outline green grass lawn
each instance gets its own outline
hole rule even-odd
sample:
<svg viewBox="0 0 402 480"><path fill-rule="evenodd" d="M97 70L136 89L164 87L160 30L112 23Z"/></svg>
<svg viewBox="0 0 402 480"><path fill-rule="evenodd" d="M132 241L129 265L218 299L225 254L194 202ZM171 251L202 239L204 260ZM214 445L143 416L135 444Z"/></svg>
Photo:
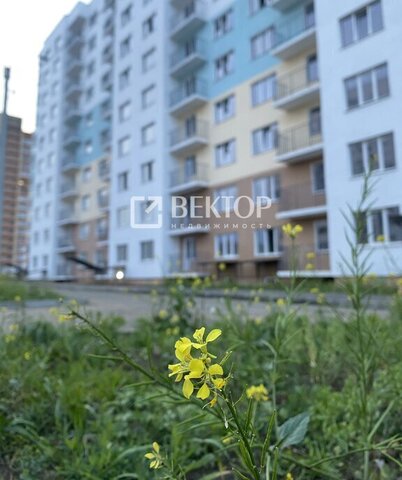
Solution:
<svg viewBox="0 0 402 480"><path fill-rule="evenodd" d="M32 282L28 282L5 276L0 276L0 302L9 301L24 301L29 300L52 299L58 298L57 294L49 289Z"/></svg>

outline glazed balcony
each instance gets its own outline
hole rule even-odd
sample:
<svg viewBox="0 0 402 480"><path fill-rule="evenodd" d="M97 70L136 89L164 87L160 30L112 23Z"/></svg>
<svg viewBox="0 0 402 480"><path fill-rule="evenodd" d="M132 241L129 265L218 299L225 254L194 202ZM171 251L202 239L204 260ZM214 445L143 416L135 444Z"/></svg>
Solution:
<svg viewBox="0 0 402 480"><path fill-rule="evenodd" d="M67 279L72 278L73 276L73 269L71 265L70 264L66 264L64 265L57 265L56 270L56 276L60 278Z"/></svg>
<svg viewBox="0 0 402 480"><path fill-rule="evenodd" d="M316 125L306 123L282 132L280 132L278 140L277 160L281 162L286 162L293 163L315 158L322 156L323 152L323 141L320 124Z"/></svg>
<svg viewBox="0 0 402 480"><path fill-rule="evenodd" d="M194 79L194 81L184 82L177 88L170 93L170 111L172 114L179 115L195 110L206 104L208 100L207 95L207 84L204 80L198 79Z"/></svg>
<svg viewBox="0 0 402 480"><path fill-rule="evenodd" d="M274 103L275 107L287 110L293 110L313 102L318 102L320 98L320 85L317 71L309 71L307 66L294 70L277 78L276 89Z"/></svg>
<svg viewBox="0 0 402 480"><path fill-rule="evenodd" d="M66 110L65 111L65 122L71 125L75 124L79 122L82 116L80 108L77 104L70 104Z"/></svg>
<svg viewBox="0 0 402 480"><path fill-rule="evenodd" d="M186 38L192 37L196 31L200 29L206 22L206 5L201 0L194 0L186 6L178 11L176 15L172 18L170 27L171 29L171 38L175 41L180 41Z"/></svg>
<svg viewBox="0 0 402 480"><path fill-rule="evenodd" d="M67 74L73 76L79 74L83 68L83 59L79 56L69 56L66 65Z"/></svg>
<svg viewBox="0 0 402 480"><path fill-rule="evenodd" d="M74 150L78 148L81 142L80 138L77 132L73 131L72 131L65 133L63 145L64 143L64 148L70 150Z"/></svg>
<svg viewBox="0 0 402 480"><path fill-rule="evenodd" d="M74 210L73 209L65 208L67 209L62 209L59 214L58 220L60 225L69 225L77 223L77 218Z"/></svg>
<svg viewBox="0 0 402 480"><path fill-rule="evenodd" d="M79 81L71 81L71 82L67 84L65 91L65 96L67 100L73 102L73 103L77 101L82 93L83 89L82 83Z"/></svg>
<svg viewBox="0 0 402 480"><path fill-rule="evenodd" d="M170 74L177 77L185 76L191 74L206 63L207 59L206 48L206 44L197 39L188 44L179 46L171 56L170 61Z"/></svg>
<svg viewBox="0 0 402 480"><path fill-rule="evenodd" d="M74 157L68 156L69 157L65 157L62 161L62 172L65 173L74 173L78 170L80 169L80 165Z"/></svg>
<svg viewBox="0 0 402 480"><path fill-rule="evenodd" d="M72 200L76 198L78 194L77 186L75 182L68 181L63 183L62 182L60 189L60 197L65 200Z"/></svg>
<svg viewBox="0 0 402 480"><path fill-rule="evenodd" d="M299 1L300 0L271 0L270 2L270 6L277 9L281 11L284 11L296 5Z"/></svg>
<svg viewBox="0 0 402 480"><path fill-rule="evenodd" d="M74 252L76 249L73 240L71 236L63 236L58 238L57 245L57 250L61 253L67 253Z"/></svg>
<svg viewBox="0 0 402 480"><path fill-rule="evenodd" d="M170 150L172 154L179 155L190 155L208 144L208 137L209 127L208 122L201 120L196 120L191 126L187 126L184 124L172 131L170 135Z"/></svg>
<svg viewBox="0 0 402 480"><path fill-rule="evenodd" d="M172 171L170 175L170 189L171 193L178 194L190 193L199 190L203 189L208 187L208 165L204 164L196 164L195 172L188 172L184 165L179 168Z"/></svg>
<svg viewBox="0 0 402 480"><path fill-rule="evenodd" d="M272 55L278 57L283 60L287 60L311 49L316 45L316 29L314 16L310 17L307 19L305 15L299 15L291 19L287 19L284 23L275 26L275 44L271 52Z"/></svg>
<svg viewBox="0 0 402 480"><path fill-rule="evenodd" d="M294 250L289 247L284 247L279 265L278 275L284 277L290 276L295 269L298 276L319 277L323 277L330 276L330 262L328 250L320 251L313 245L297 245Z"/></svg>
<svg viewBox="0 0 402 480"><path fill-rule="evenodd" d="M279 219L288 219L305 218L317 216L321 216L326 213L327 209L326 204L326 196L325 191L314 191L311 182L306 182L283 188L281 188L281 196L277 208L277 213L276 217Z"/></svg>
<svg viewBox="0 0 402 480"><path fill-rule="evenodd" d="M83 34L81 33L82 34L75 35L70 37L66 45L70 53L75 54L76 54L80 53L85 44L85 38Z"/></svg>
<svg viewBox="0 0 402 480"><path fill-rule="evenodd" d="M108 240L109 233L107 228L98 228L96 232L96 238L98 242L103 242Z"/></svg>
<svg viewBox="0 0 402 480"><path fill-rule="evenodd" d="M99 163L98 171L99 177L102 180L108 180L110 177L110 163L108 162L101 162L103 163Z"/></svg>

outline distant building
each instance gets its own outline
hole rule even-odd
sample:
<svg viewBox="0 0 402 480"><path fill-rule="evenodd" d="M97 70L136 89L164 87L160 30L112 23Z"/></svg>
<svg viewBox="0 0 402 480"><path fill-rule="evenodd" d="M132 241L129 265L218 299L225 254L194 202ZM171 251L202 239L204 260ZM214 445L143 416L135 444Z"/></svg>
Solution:
<svg viewBox="0 0 402 480"><path fill-rule="evenodd" d="M29 194L31 150L32 136L21 130L21 119L2 113L0 117L0 163L0 270L14 266L25 270L28 269L29 255Z"/></svg>

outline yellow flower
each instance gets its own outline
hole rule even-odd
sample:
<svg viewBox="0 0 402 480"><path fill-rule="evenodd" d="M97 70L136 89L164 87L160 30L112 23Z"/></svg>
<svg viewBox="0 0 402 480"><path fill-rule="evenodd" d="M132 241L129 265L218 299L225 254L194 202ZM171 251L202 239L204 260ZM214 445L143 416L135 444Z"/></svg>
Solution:
<svg viewBox="0 0 402 480"><path fill-rule="evenodd" d="M285 306L286 303L284 299L282 298L278 298L280 299L277 299L276 303L278 307L282 307Z"/></svg>
<svg viewBox="0 0 402 480"><path fill-rule="evenodd" d="M32 356L31 352L28 351L24 353L24 359L28 361L29 360L30 360Z"/></svg>
<svg viewBox="0 0 402 480"><path fill-rule="evenodd" d="M22 300L20 295L16 295L14 298L14 301L17 302L21 302L21 300Z"/></svg>
<svg viewBox="0 0 402 480"><path fill-rule="evenodd" d="M326 298L325 294L321 293L319 293L316 298L316 300L318 304L322 304L325 303L326 299Z"/></svg>
<svg viewBox="0 0 402 480"><path fill-rule="evenodd" d="M167 318L168 314L169 313L165 310L163 309L159 311L159 315L158 315L161 320L162 318L162 320Z"/></svg>
<svg viewBox="0 0 402 480"><path fill-rule="evenodd" d="M60 314L58 317L58 321L61 323L72 320L74 317L73 315L69 314Z"/></svg>
<svg viewBox="0 0 402 480"><path fill-rule="evenodd" d="M268 392L264 385L260 384L259 386L252 386L248 388L247 388L246 392L247 398L256 400L258 402L265 401L269 401Z"/></svg>
<svg viewBox="0 0 402 480"><path fill-rule="evenodd" d="M303 231L303 227L301 225L297 225L293 226L293 225L289 223L287 224L282 226L283 233L289 237L289 238L294 239Z"/></svg>
<svg viewBox="0 0 402 480"><path fill-rule="evenodd" d="M315 287L310 289L310 293L315 294L319 294L320 292L319 288Z"/></svg>
<svg viewBox="0 0 402 480"><path fill-rule="evenodd" d="M226 270L226 264L222 262L220 263L219 263L218 267L219 271L223 272L224 271Z"/></svg>
<svg viewBox="0 0 402 480"><path fill-rule="evenodd" d="M170 322L171 324L175 324L179 322L180 320L180 319L179 315L175 314L171 317Z"/></svg>
<svg viewBox="0 0 402 480"><path fill-rule="evenodd" d="M287 472L286 479L287 480L294 480L294 478L290 472L288 474Z"/></svg>
<svg viewBox="0 0 402 480"><path fill-rule="evenodd" d="M262 322L263 321L261 317L257 317L254 319L254 323L257 325L260 325Z"/></svg>
<svg viewBox="0 0 402 480"><path fill-rule="evenodd" d="M309 252L306 254L306 258L310 260L312 260L316 258L316 256L315 252Z"/></svg>
<svg viewBox="0 0 402 480"><path fill-rule="evenodd" d="M314 264L310 263L307 263L305 267L307 271L308 270L313 270L314 268Z"/></svg>
<svg viewBox="0 0 402 480"><path fill-rule="evenodd" d="M378 235L376 239L376 241L381 243L385 242L385 236L383 235Z"/></svg>
<svg viewBox="0 0 402 480"><path fill-rule="evenodd" d="M10 343L16 340L16 336L11 334L5 335L5 341L6 343Z"/></svg>
<svg viewBox="0 0 402 480"><path fill-rule="evenodd" d="M145 458L146 458L151 461L149 467L152 469L157 469L161 468L163 464L163 460L161 455L160 452L160 447L158 443L157 442L153 442L152 447L152 451L148 453L145 454Z"/></svg>

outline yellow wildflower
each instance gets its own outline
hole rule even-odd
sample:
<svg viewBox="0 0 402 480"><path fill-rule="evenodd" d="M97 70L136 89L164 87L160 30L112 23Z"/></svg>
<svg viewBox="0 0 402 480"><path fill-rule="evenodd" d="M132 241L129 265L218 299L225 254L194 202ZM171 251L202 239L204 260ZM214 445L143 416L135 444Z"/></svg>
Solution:
<svg viewBox="0 0 402 480"><path fill-rule="evenodd" d="M260 386L252 386L248 388L247 388L246 392L247 398L256 400L258 402L264 401L268 401L269 399L267 390L263 384L258 385Z"/></svg>
<svg viewBox="0 0 402 480"><path fill-rule="evenodd" d="M159 315L158 315L161 320L162 318L162 320L167 318L168 314L169 313L165 310L163 309L159 311Z"/></svg>
<svg viewBox="0 0 402 480"><path fill-rule="evenodd" d="M222 262L220 263L219 263L218 267L219 271L223 272L224 271L226 270L226 264Z"/></svg>
<svg viewBox="0 0 402 480"><path fill-rule="evenodd" d="M286 479L287 480L294 480L294 479L293 475L289 472L288 474L287 472Z"/></svg>
<svg viewBox="0 0 402 480"><path fill-rule="evenodd" d="M255 324L258 325L262 324L262 320L263 321L261 317L256 317L254 320Z"/></svg>
<svg viewBox="0 0 402 480"><path fill-rule="evenodd" d="M149 467L152 469L157 469L161 468L163 464L163 460L161 455L160 452L160 447L158 443L157 442L153 442L152 447L152 451L148 453L145 454L145 458L146 458L151 461Z"/></svg>
<svg viewBox="0 0 402 480"><path fill-rule="evenodd" d="M385 242L385 236L383 235L378 235L376 239L377 242L381 243Z"/></svg>
<svg viewBox="0 0 402 480"><path fill-rule="evenodd" d="M69 314L60 314L58 317L58 321L61 323L72 320L74 317L73 315Z"/></svg>
<svg viewBox="0 0 402 480"><path fill-rule="evenodd" d="M310 270L310 271L314 269L314 264L310 263L307 263L305 267L307 269L305 270Z"/></svg>
<svg viewBox="0 0 402 480"><path fill-rule="evenodd" d="M315 252L309 252L306 254L306 258L309 260L312 260L316 258L316 256Z"/></svg>
<svg viewBox="0 0 402 480"><path fill-rule="evenodd" d="M16 340L16 336L11 334L5 335L5 341L6 343L10 343Z"/></svg>
<svg viewBox="0 0 402 480"><path fill-rule="evenodd" d="M325 303L326 299L326 298L325 294L321 293L319 293L316 298L316 300L318 304L322 304Z"/></svg>
<svg viewBox="0 0 402 480"><path fill-rule="evenodd" d="M320 292L319 288L315 287L310 289L310 293L315 294L319 294Z"/></svg>
<svg viewBox="0 0 402 480"><path fill-rule="evenodd" d="M179 315L175 314L171 317L170 322L171 324L175 324L179 322L180 320L180 319Z"/></svg>
<svg viewBox="0 0 402 480"><path fill-rule="evenodd" d="M21 300L22 300L20 295L16 295L14 298L14 301L17 302L21 302Z"/></svg>
<svg viewBox="0 0 402 480"><path fill-rule="evenodd" d="M29 360L30 360L32 356L31 352L28 351L24 353L24 359L28 361Z"/></svg>
<svg viewBox="0 0 402 480"><path fill-rule="evenodd" d="M303 227L301 225L297 225L293 226L293 225L289 223L287 224L282 226L282 229L285 235L287 235L289 238L294 239L303 231Z"/></svg>
<svg viewBox="0 0 402 480"><path fill-rule="evenodd" d="M280 299L277 299L276 303L278 307L282 307L285 306L286 303L284 299L282 298L278 298Z"/></svg>

